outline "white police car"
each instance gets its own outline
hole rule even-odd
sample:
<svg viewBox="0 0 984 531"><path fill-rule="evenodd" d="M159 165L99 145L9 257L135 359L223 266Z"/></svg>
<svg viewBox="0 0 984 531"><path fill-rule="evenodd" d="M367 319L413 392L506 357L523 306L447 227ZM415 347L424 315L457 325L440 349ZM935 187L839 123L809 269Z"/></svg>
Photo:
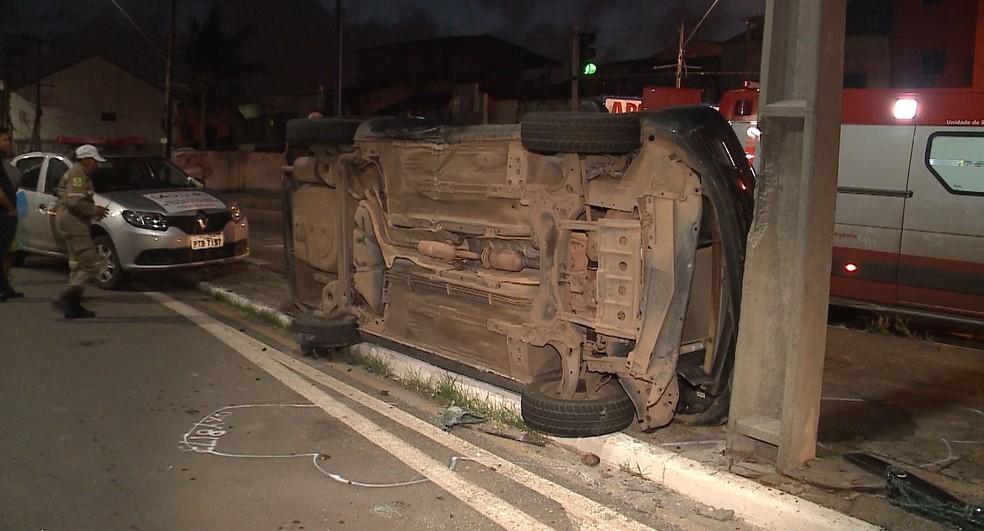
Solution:
<svg viewBox="0 0 984 531"><path fill-rule="evenodd" d="M92 236L98 252L107 260L95 283L105 290L121 287L127 272L141 270L162 270L216 264L248 257L248 221L237 205L229 201L221 194L208 188L163 157L146 155L104 155L106 162L101 162L93 176L95 203L108 209L107 217L92 224ZM30 152L14 158L12 162L23 174L17 194L18 211L17 260L22 260L25 253L62 257L67 257L67 249L58 234L55 221L58 182L73 162L66 155L46 152Z"/></svg>

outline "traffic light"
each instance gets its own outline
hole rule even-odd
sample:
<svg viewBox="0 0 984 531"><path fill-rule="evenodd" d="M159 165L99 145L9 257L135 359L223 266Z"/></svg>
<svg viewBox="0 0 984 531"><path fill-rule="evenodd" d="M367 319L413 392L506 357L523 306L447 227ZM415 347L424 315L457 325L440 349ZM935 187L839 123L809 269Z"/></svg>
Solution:
<svg viewBox="0 0 984 531"><path fill-rule="evenodd" d="M585 76L592 75L597 72L597 65L595 61L596 52L595 48L596 36L595 32L581 32L579 38L579 51L578 55L580 66L580 73Z"/></svg>

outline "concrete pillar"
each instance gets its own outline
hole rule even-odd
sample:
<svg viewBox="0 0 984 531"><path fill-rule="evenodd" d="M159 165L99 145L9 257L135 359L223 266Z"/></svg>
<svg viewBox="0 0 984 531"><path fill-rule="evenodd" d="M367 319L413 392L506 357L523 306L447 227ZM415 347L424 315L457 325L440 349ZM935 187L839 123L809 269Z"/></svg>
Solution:
<svg viewBox="0 0 984 531"><path fill-rule="evenodd" d="M846 0L767 0L759 114L762 137L762 169L757 183L755 215L748 241L741 315L728 434L728 450L731 456L755 455L775 460L778 471L790 471L815 458L825 344L840 128Z"/></svg>

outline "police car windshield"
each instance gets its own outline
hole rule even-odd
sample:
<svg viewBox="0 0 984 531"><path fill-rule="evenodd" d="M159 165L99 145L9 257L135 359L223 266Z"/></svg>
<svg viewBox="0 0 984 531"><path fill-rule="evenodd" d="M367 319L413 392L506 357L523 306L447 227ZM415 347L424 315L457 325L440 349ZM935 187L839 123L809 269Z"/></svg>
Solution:
<svg viewBox="0 0 984 531"><path fill-rule="evenodd" d="M140 157L107 157L106 162L100 162L92 178L96 193L120 191L174 188L201 187L201 183L196 180L172 163L161 157L138 156Z"/></svg>

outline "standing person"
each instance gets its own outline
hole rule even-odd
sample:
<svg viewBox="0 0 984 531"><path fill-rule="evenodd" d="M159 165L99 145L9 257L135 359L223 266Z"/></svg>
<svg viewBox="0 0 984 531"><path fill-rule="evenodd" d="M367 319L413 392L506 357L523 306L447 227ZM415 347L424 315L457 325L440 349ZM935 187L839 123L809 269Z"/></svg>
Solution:
<svg viewBox="0 0 984 531"><path fill-rule="evenodd" d="M90 232L90 226L93 220L103 219L107 211L105 207L95 205L92 175L99 163L105 161L94 146L87 144L76 148L76 162L66 172L59 183L57 192L56 223L60 235L66 244L69 255L70 275L67 287L54 303L67 319L94 317L95 313L82 307L81 302L85 286L93 281L103 264L101 259L97 253Z"/></svg>
<svg viewBox="0 0 984 531"><path fill-rule="evenodd" d="M4 302L9 298L23 297L23 293L15 291L9 284L6 266L11 249L11 245L16 232L17 223L16 196L15 188L9 177L4 164L0 161L0 261L2 265L0 269L0 302ZM11 148L10 133L7 128L0 126L0 159L4 159L10 154Z"/></svg>
<svg viewBox="0 0 984 531"><path fill-rule="evenodd" d="M7 157L11 157L13 153L9 151L4 154L2 145L0 148L0 159L15 192L19 188L19 184L22 177L21 172L7 160L1 160ZM17 251L16 236L11 242L10 250L2 260L3 273L5 274L8 282L11 280L10 273L14 260L14 253ZM12 298L23 297L23 293L11 290L7 294L7 298Z"/></svg>

